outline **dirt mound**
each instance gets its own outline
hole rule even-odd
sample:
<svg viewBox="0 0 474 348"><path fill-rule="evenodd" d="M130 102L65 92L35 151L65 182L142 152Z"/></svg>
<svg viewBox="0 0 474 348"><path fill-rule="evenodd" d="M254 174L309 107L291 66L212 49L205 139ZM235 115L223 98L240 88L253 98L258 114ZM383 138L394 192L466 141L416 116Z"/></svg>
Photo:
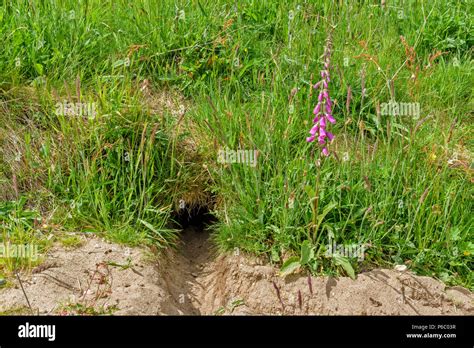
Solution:
<svg viewBox="0 0 474 348"><path fill-rule="evenodd" d="M380 269L361 274L354 280L347 277L334 278L330 277L313 277L295 276L281 279L273 267L262 265L257 262L250 262L243 257L220 257L220 275L214 277L214 287L210 286L214 291L207 296L208 300L201 310L209 314L218 306L224 306L226 313L241 314L347 315L439 315L474 314L474 296L468 290L458 287L447 290L444 284L428 277L420 277L408 272L399 272L392 270ZM233 309L231 304L235 303L237 299L243 305Z"/></svg>
<svg viewBox="0 0 474 348"><path fill-rule="evenodd" d="M242 255L229 254L217 256L210 243L207 232L190 227L183 231L181 243L176 250L168 250L158 258L142 248L129 248L113 244L96 237L83 237L84 243L76 249L68 249L58 246L49 251L44 263L29 274L20 274L25 292L35 313L52 314L178 315L186 314L197 315L227 314L240 315L281 314L350 315L403 315L474 314L474 294L461 287L446 289L445 285L431 278L417 276L409 272L381 269L361 274L354 280L347 278L292 276L283 279L278 276L278 270L255 259ZM8 313L31 313L19 283L12 278L12 286L0 289L0 311Z"/></svg>

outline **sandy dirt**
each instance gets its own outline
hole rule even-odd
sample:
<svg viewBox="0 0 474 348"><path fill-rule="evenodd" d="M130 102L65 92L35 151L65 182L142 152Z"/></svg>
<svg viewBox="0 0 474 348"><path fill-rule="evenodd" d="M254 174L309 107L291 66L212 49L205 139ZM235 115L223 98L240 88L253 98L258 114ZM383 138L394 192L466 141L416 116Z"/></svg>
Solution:
<svg viewBox="0 0 474 348"><path fill-rule="evenodd" d="M448 288L442 283L432 278L417 276L408 271L400 272L395 270L381 269L359 274L356 280L344 277L336 278L293 275L284 279L278 276L278 269L248 256L231 254L218 256L210 241L208 232L189 227L183 231L181 243L176 250L169 250L157 256L142 248L130 248L108 242L97 237L82 237L85 243L74 249L67 249L62 246L56 246L49 251L44 263L28 273L19 274L21 281L34 313L66 315L89 314L144 315L297 315L303 314L324 315L474 315L474 296L469 290L459 287ZM0 289L0 312L27 314L31 312L18 280L11 278L9 286Z"/></svg>

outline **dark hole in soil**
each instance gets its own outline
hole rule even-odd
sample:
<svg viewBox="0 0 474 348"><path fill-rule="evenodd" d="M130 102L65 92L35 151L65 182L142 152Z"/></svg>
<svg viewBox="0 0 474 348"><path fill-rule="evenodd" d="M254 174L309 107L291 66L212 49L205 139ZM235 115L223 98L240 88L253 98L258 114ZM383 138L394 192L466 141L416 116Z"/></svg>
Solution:
<svg viewBox="0 0 474 348"><path fill-rule="evenodd" d="M196 229L200 230L204 230L215 222L216 218L210 212L208 207L204 206L196 206L190 209L182 209L178 211L173 214L172 219L176 222L178 228L185 229L192 226Z"/></svg>

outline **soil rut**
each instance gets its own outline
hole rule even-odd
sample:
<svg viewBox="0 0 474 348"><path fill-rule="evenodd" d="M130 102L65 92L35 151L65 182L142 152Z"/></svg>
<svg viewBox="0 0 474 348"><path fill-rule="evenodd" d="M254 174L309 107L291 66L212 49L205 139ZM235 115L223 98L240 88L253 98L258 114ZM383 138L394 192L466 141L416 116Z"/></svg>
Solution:
<svg viewBox="0 0 474 348"><path fill-rule="evenodd" d="M183 230L180 243L177 251L168 256L168 260L165 264L164 269L168 268L169 272L165 272L164 280L170 293L174 300L176 308L171 308L169 313L164 310L164 314L182 314L196 315L203 314L200 309L202 305L202 300L206 291L207 280L206 277L210 273L208 267L215 259L216 255L209 239L209 231L190 226Z"/></svg>

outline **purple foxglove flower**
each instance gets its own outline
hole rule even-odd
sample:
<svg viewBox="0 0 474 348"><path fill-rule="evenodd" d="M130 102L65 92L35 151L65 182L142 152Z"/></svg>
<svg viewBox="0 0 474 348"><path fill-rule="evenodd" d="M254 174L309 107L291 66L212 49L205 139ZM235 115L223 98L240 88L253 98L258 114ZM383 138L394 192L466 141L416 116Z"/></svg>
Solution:
<svg viewBox="0 0 474 348"><path fill-rule="evenodd" d="M318 140L321 145L324 145L326 136L326 132L325 132L324 128L320 128L319 137L318 135Z"/></svg>
<svg viewBox="0 0 474 348"><path fill-rule="evenodd" d="M314 89L320 89L318 97L318 102L313 111L314 116L313 125L309 133L311 136L306 138L306 142L312 142L317 138L319 143L322 147L322 152L324 156L328 156L329 152L326 146L327 142L331 142L334 138L334 135L330 132L326 130L328 120L333 125L336 121L332 114L332 102L329 93L330 72L331 64L331 55L332 43L331 35L329 35L324 50L323 59L324 57L324 67L320 72L321 80L312 86Z"/></svg>
<svg viewBox="0 0 474 348"><path fill-rule="evenodd" d="M326 105L326 110L327 114L331 114L331 105L329 103L326 103L325 107Z"/></svg>
<svg viewBox="0 0 474 348"><path fill-rule="evenodd" d="M332 115L333 114L326 114L325 117L326 115L327 120L333 124L337 123L336 122L336 121Z"/></svg>
<svg viewBox="0 0 474 348"><path fill-rule="evenodd" d="M317 115L319 114L321 107L321 103L318 103L314 110L313 111L314 114Z"/></svg>
<svg viewBox="0 0 474 348"><path fill-rule="evenodd" d="M320 127L324 129L326 126L326 118L324 117L322 117L320 121Z"/></svg>
<svg viewBox="0 0 474 348"><path fill-rule="evenodd" d="M315 125L311 128L311 129L309 133L313 136L315 136L315 135L318 131L319 126L317 124Z"/></svg>

